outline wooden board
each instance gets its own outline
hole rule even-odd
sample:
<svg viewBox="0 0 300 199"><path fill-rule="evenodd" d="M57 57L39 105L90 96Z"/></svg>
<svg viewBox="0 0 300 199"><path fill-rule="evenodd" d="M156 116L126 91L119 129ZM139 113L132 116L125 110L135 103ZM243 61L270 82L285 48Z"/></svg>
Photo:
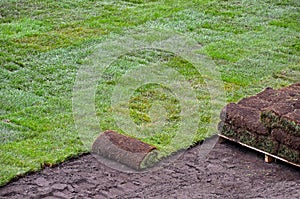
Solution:
<svg viewBox="0 0 300 199"><path fill-rule="evenodd" d="M272 154L259 149L248 145L231 138L228 137L224 135L220 134L218 134L221 139L225 139L239 144L241 145L249 148L264 154L265 156L265 162L273 162L275 158L276 159L277 159L287 163L295 166L300 167L300 165L289 161L285 159Z"/></svg>

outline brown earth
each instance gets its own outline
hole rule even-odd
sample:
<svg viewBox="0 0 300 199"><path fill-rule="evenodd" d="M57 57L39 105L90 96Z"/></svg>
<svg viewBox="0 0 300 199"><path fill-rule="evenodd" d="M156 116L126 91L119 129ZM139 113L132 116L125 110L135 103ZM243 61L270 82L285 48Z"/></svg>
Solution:
<svg viewBox="0 0 300 199"><path fill-rule="evenodd" d="M180 157L174 161L158 170L153 170L142 173L128 173L119 171L108 167L99 162L95 157L89 154L63 163L53 168L48 167L41 171L24 177L0 188L0 198L103 198L198 198L239 198L243 199L248 198L276 198L281 199L285 198L292 199L300 198L300 175L299 168L294 167L281 162L271 163L265 163L261 154L225 140L224 144L217 143L207 156L202 157L200 144L182 153Z"/></svg>

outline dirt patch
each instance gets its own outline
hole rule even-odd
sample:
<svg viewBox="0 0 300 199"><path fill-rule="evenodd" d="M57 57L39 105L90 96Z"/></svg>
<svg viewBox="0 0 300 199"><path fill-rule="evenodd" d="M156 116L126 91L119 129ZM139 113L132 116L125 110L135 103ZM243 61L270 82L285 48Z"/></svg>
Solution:
<svg viewBox="0 0 300 199"><path fill-rule="evenodd" d="M118 171L107 167L100 163L91 155L85 155L79 158L68 161L53 168L46 168L40 172L24 177L1 188L0 189L0 198L94 198L201 198L287 198L291 199L300 197L300 173L298 168L280 162L269 164L264 162L262 154L261 154L227 141L221 144L216 144L214 148L205 159L200 158L201 150L201 145L198 145L184 152L182 156L172 163L158 170L142 173L127 173Z"/></svg>
<svg viewBox="0 0 300 199"><path fill-rule="evenodd" d="M237 103L230 103L222 110L221 117L222 122L219 125L221 133L228 137L251 146L280 157L297 164L300 164L300 101L300 83L297 83L290 86L277 90L271 88L267 88L263 91L254 96L243 99Z"/></svg>

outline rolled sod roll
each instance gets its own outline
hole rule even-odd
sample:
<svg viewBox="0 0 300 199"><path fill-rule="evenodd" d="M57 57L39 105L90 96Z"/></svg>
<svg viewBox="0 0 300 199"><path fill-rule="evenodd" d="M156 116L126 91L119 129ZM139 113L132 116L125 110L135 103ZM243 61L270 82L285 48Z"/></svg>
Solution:
<svg viewBox="0 0 300 199"><path fill-rule="evenodd" d="M255 146L257 142L257 139L258 135L254 133L248 131L244 129L235 127L236 126L230 126L229 124L225 123L223 124L225 125L219 126L219 131L224 135L235 140L235 141L239 141L243 143L251 146Z"/></svg>
<svg viewBox="0 0 300 199"><path fill-rule="evenodd" d="M255 146L259 149L264 150L262 151L268 152L273 154L277 154L279 146L279 142L270 136L265 136L259 135L261 136L258 136L257 142Z"/></svg>
<svg viewBox="0 0 300 199"><path fill-rule="evenodd" d="M274 104L271 106L264 109L263 111L270 112L274 114L275 116L280 117L286 114L293 112L295 109L296 101L295 99L291 99L283 102L279 102Z"/></svg>
<svg viewBox="0 0 300 199"><path fill-rule="evenodd" d="M147 168L153 166L158 160L158 153L155 147L143 142L128 136L122 135L116 132L111 130L107 130L99 135L94 142L92 146L92 152L103 157L113 160L126 165L134 169L139 170Z"/></svg>
<svg viewBox="0 0 300 199"><path fill-rule="evenodd" d="M300 152L296 150L292 149L287 146L283 144L281 144L279 148L278 155L278 156L283 158L287 160L295 163L298 164L300 163Z"/></svg>
<svg viewBox="0 0 300 199"><path fill-rule="evenodd" d="M255 146L257 142L258 136L257 134L250 132L246 130L242 131L240 131L239 136L240 143L241 142L245 144L252 146Z"/></svg>
<svg viewBox="0 0 300 199"><path fill-rule="evenodd" d="M265 135L269 134L269 132L267 128L262 124L260 120L260 116L261 112L258 110L254 108L242 106L243 105L232 103L230 103L224 107L220 115L221 121L237 128L243 129L254 133Z"/></svg>
<svg viewBox="0 0 300 199"><path fill-rule="evenodd" d="M277 128L282 128L282 125L280 123L280 119L276 114L271 112L272 111L263 111L261 114L261 121L265 127L266 126L268 128L272 128L270 129Z"/></svg>
<svg viewBox="0 0 300 199"><path fill-rule="evenodd" d="M237 104L247 107L254 108L260 110L269 106L273 103L272 102L262 99L257 96L253 96L245 98L244 98L240 100Z"/></svg>
<svg viewBox="0 0 300 199"><path fill-rule="evenodd" d="M283 126L287 126L287 127L291 132L291 134L295 134L293 135L300 137L300 100L298 100L296 106L298 107L294 111L289 113L281 117L282 122L281 122Z"/></svg>
<svg viewBox="0 0 300 199"><path fill-rule="evenodd" d="M284 144L289 147L296 150L300 151L300 137L297 137L292 135L281 129L273 129L272 132L272 136L278 141L283 144Z"/></svg>
<svg viewBox="0 0 300 199"><path fill-rule="evenodd" d="M262 112L261 116L261 120L264 125L269 128L276 129L280 129L284 130L287 134L289 134L293 135L297 137L300 137L300 109L296 109L291 112L281 116L279 114L279 116L275 113L271 111L266 111Z"/></svg>
<svg viewBox="0 0 300 199"><path fill-rule="evenodd" d="M256 96L261 99L264 100L271 102L273 104L283 101L287 101L286 100L291 98L295 92L291 87L291 89L285 88L277 90L275 90L272 88L268 87L263 91L257 94Z"/></svg>
<svg viewBox="0 0 300 199"><path fill-rule="evenodd" d="M230 125L231 124L223 123L220 122L218 128L221 133L226 136L230 138L237 139L238 137L238 135L235 127Z"/></svg>

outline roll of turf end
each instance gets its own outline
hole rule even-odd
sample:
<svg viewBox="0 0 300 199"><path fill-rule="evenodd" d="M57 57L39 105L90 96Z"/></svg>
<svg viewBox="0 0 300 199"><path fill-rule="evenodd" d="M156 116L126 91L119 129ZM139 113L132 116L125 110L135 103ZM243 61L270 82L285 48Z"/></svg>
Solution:
<svg viewBox="0 0 300 199"><path fill-rule="evenodd" d="M152 146L148 144L131 137L123 135L111 130L107 130L99 135L94 142L92 146L92 153L94 153L101 156L118 162L136 170L140 170L148 168L154 165L158 160L158 153L156 147Z"/></svg>

